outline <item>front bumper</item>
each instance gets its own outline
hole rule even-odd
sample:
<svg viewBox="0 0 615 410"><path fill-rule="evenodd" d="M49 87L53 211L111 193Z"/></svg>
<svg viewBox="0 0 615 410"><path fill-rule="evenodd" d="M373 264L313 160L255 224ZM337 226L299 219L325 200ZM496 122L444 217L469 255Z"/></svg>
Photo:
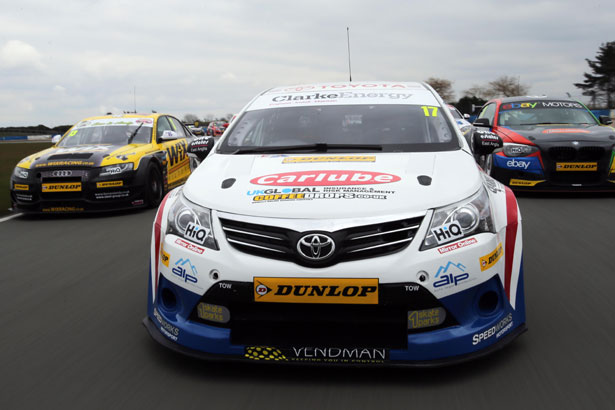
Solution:
<svg viewBox="0 0 615 410"><path fill-rule="evenodd" d="M538 157L505 157L495 154L491 176L516 191L572 192L615 192L615 170L612 166L608 167L604 164L599 164L596 171L557 171L555 163L542 164ZM516 165L520 163L529 164L526 171L518 166L512 168L509 164Z"/></svg>
<svg viewBox="0 0 615 410"><path fill-rule="evenodd" d="M380 365L415 367L438 367L452 365L474 360L500 350L510 343L527 330L525 324L522 324L502 338L496 343L480 351L476 352L449 358L425 361L416 360L414 361L389 361ZM215 361L228 361L243 362L250 361L260 363L268 363L268 360L255 361L249 360L244 356L240 355L222 355L209 353L199 350L188 348L172 341L163 336L156 324L148 317L144 317L142 323L152 338L162 346L175 352L202 360ZM306 364L306 362L292 362L280 360L275 363L282 364ZM368 366L368 364L352 363L347 363L347 365L358 366ZM320 365L334 365L333 363L323 362L319 362Z"/></svg>
<svg viewBox="0 0 615 410"><path fill-rule="evenodd" d="M359 332L344 338L344 331L353 332L353 328L372 325L361 321L362 317L370 317L370 308L366 309L350 324L339 321L339 308L333 305L303 306L292 304L268 303L266 310L274 309L279 323L272 323L262 309L256 309L245 324L246 312L237 313L231 300L244 297L242 287L250 291L251 283L233 284L226 302L220 298L220 292L208 292L201 296L188 291L161 277L155 301L148 304L148 315L142 322L154 340L174 351L202 359L336 365L401 365L423 367L453 364L477 358L502 348L526 331L522 271L517 293L517 308L512 310L497 275L478 285L438 300L417 283L382 284L379 288L388 287L390 297L409 286L421 288L402 302L401 310L405 313L403 324L388 317L381 317L380 336L370 337L369 333ZM428 307L446 310L446 320L437 326L412 329L407 329L409 310ZM209 322L199 319L195 314L197 303L211 301L229 306L231 321L225 324ZM481 295L497 295L497 303L487 311L481 311ZM384 297L371 312L399 305L400 299ZM312 308L321 311L331 309L331 318L316 315L305 318L305 312ZM174 294L179 303L173 307L168 302L168 293ZM399 331L403 332L403 345L399 343ZM245 334L246 327L252 334Z"/></svg>
<svg viewBox="0 0 615 410"><path fill-rule="evenodd" d="M67 178L60 178L44 177L49 174L55 170L48 170L38 173L34 178L24 181L12 177L10 194L14 210L28 213L97 212L113 210L137 208L145 205L144 196L144 191L147 181L144 175L137 171L131 171L117 176L103 177L96 177L94 169L84 169L82 170L70 170L78 176ZM49 191L43 187L52 186L56 189L69 189Z"/></svg>

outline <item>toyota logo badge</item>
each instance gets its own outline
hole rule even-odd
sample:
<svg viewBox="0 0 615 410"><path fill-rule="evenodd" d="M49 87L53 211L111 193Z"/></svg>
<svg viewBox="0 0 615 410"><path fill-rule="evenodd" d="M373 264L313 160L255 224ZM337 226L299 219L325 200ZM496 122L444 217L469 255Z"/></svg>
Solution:
<svg viewBox="0 0 615 410"><path fill-rule="evenodd" d="M52 174L53 177L69 177L72 175L72 171L70 170L56 170L58 171L53 171Z"/></svg>
<svg viewBox="0 0 615 410"><path fill-rule="evenodd" d="M307 234L300 238L297 244L297 250L300 255L309 260L316 261L320 261L325 259L332 255L335 249L335 244L332 238L323 234Z"/></svg>

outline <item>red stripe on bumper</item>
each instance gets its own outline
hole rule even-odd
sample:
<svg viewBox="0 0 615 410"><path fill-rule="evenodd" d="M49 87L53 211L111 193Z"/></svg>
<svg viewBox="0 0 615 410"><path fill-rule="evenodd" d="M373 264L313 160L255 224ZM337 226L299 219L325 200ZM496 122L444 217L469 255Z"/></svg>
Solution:
<svg viewBox="0 0 615 410"><path fill-rule="evenodd" d="M506 187L506 197L507 219L506 233L505 258L505 289L507 297L510 301L510 288L512 273L512 269L518 223L518 217L517 202L513 192L510 188Z"/></svg>
<svg viewBox="0 0 615 410"><path fill-rule="evenodd" d="M158 267L159 265L159 256L161 244L161 222L164 208L169 195L168 193L163 199L159 207L155 220L154 238L155 244L155 273L156 277L155 286L155 295L157 294L157 290L159 275Z"/></svg>

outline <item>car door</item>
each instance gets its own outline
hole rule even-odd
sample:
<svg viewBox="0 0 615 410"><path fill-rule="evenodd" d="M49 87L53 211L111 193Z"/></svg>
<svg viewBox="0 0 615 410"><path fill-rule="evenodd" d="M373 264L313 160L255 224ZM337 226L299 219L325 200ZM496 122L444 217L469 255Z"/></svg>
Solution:
<svg viewBox="0 0 615 410"><path fill-rule="evenodd" d="M172 131L176 133L177 138L173 140L167 140L161 141L162 148L165 152L166 156L167 185L169 189L175 187L184 183L190 174L190 161L187 152L186 132L179 120L169 116L161 116L158 121L158 125L157 134L159 139L165 131Z"/></svg>

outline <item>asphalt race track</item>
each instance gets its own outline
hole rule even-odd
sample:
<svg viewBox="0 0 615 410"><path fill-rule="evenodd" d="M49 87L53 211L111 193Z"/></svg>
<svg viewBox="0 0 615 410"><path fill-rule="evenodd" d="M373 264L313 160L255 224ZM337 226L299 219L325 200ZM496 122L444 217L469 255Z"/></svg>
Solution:
<svg viewBox="0 0 615 410"><path fill-rule="evenodd" d="M612 409L615 405L615 196L531 196L519 198L524 221L526 298L529 331L504 350L478 361L441 369L282 367L252 364L222 364L195 361L160 348L141 326L146 304L146 278L153 211L73 218L42 218L20 217L0 223L0 239L3 267L0 279L0 409L51 408L107 409L124 408L179 409L320 408L481 409L485 408L546 409Z"/></svg>

